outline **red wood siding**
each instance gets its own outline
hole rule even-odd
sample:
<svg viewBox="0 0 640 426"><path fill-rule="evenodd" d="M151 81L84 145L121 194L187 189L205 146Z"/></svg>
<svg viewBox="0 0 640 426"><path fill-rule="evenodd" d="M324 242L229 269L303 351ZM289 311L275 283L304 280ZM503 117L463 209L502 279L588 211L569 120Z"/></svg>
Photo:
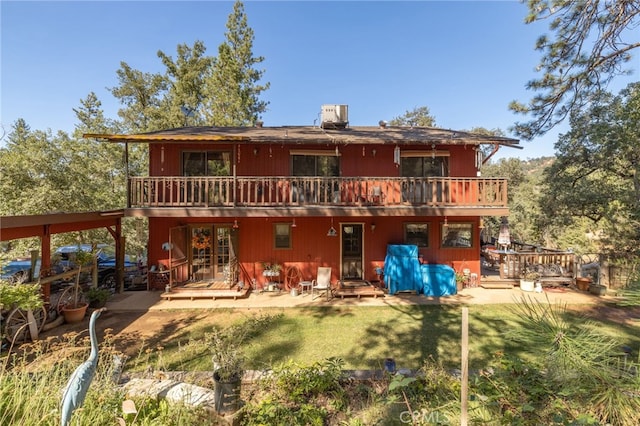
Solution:
<svg viewBox="0 0 640 426"><path fill-rule="evenodd" d="M278 222L291 223L293 219L263 218L238 218L238 258L251 278L255 278L258 283L263 283L262 262L276 262L289 266L295 265L301 270L304 279L313 279L319 266L332 266L333 282L340 278L340 237L328 237L327 232L331 225L330 217L296 217L296 227L292 229L292 249L273 249L273 224ZM473 236L473 247L468 249L452 248L440 249L441 236L440 232L441 218L426 218L372 217L360 219L335 217L332 225L339 231L341 222L362 223L364 252L363 267L364 279L376 280L375 268L384 266L387 244L404 244L404 224L408 222L427 222L430 227L430 239L428 248L420 248L419 252L423 257L425 262L451 265L458 271L468 268L480 276L480 243L477 218L455 218L456 222L472 222L474 227ZM162 243L168 241L168 230L172 227L187 225L184 219L150 218L149 264L167 263L169 254L162 249ZM232 223L228 218L211 217L190 220L188 224ZM371 231L371 223L376 223L375 231Z"/></svg>
<svg viewBox="0 0 640 426"><path fill-rule="evenodd" d="M302 147L298 145L268 144L245 145L201 143L199 144L150 144L150 176L181 176L181 152L189 150L198 151L215 150L232 151L237 176L290 176L290 149L298 150L305 149L335 153L335 145ZM400 170L393 161L394 145L372 145L348 145L339 147L342 176L367 176L396 177L400 176ZM450 151L450 176L455 177L475 177L477 173L475 162L476 151L472 147L456 146L436 147L438 151ZM414 149L429 151L422 146L407 147L402 146L403 150ZM377 155L371 154L374 148ZM255 147L258 154L253 153Z"/></svg>

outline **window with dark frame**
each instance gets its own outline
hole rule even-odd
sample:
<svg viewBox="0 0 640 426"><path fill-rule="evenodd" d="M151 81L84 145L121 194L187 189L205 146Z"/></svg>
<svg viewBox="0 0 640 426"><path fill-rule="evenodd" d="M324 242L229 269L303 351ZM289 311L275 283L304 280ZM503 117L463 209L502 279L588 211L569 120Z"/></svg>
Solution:
<svg viewBox="0 0 640 426"><path fill-rule="evenodd" d="M339 176L339 157L334 155L319 155L315 154L307 155L301 155L295 154L291 156L291 170L293 176L321 176L326 177Z"/></svg>
<svg viewBox="0 0 640 426"><path fill-rule="evenodd" d="M471 248L473 243L473 227L472 223L453 223L449 222L446 226L443 222L441 226L441 248Z"/></svg>
<svg viewBox="0 0 640 426"><path fill-rule="evenodd" d="M288 249L292 248L291 235L291 223L274 223L274 248L279 249Z"/></svg>
<svg viewBox="0 0 640 426"><path fill-rule="evenodd" d="M445 177L449 176L449 156L427 156L409 156L401 158L401 175L404 177Z"/></svg>
<svg viewBox="0 0 640 426"><path fill-rule="evenodd" d="M182 170L183 176L227 176L231 175L231 163L232 155L231 151L186 151L182 153Z"/></svg>
<svg viewBox="0 0 640 426"><path fill-rule="evenodd" d="M429 246L429 227L427 223L405 223L404 228L404 240L405 244L409 244L414 245L425 248Z"/></svg>

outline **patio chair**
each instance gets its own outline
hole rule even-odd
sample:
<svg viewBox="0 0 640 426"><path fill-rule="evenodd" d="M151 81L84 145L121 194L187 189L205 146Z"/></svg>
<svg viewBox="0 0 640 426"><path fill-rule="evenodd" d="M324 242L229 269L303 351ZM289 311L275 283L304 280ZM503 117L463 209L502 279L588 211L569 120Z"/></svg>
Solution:
<svg viewBox="0 0 640 426"><path fill-rule="evenodd" d="M320 291L325 291L327 299L328 300L330 299L331 289L331 277L332 267L318 267L317 277L312 281L311 290L312 300L314 299L313 292Z"/></svg>
<svg viewBox="0 0 640 426"><path fill-rule="evenodd" d="M383 202L384 198L384 193L382 192L382 188L379 186L373 186L371 190L370 197L370 201L375 204L380 204Z"/></svg>

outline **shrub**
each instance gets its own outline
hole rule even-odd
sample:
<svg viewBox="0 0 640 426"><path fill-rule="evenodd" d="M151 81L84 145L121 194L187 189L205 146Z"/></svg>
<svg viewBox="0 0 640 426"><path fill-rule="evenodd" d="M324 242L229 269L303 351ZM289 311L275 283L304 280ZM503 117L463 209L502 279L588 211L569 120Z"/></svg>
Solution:
<svg viewBox="0 0 640 426"><path fill-rule="evenodd" d="M344 410L347 405L346 393L342 383L344 376L342 368L343 360L332 358L322 362L315 363L309 366L300 366L291 362L277 367L268 375L259 381L259 392L263 397L254 398L244 407L245 425L280 424L326 425L329 416Z"/></svg>

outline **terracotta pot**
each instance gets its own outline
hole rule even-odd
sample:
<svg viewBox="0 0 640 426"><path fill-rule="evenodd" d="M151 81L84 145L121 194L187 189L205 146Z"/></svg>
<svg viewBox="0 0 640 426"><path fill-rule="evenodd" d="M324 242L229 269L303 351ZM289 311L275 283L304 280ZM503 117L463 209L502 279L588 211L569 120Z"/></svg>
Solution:
<svg viewBox="0 0 640 426"><path fill-rule="evenodd" d="M62 313L66 323L71 323L69 324L81 322L85 317L88 306L89 305L85 303L76 308L66 306L62 308Z"/></svg>
<svg viewBox="0 0 640 426"><path fill-rule="evenodd" d="M575 278L577 288L582 291L589 291L589 287L591 283L591 278L587 277L576 277L576 280Z"/></svg>

